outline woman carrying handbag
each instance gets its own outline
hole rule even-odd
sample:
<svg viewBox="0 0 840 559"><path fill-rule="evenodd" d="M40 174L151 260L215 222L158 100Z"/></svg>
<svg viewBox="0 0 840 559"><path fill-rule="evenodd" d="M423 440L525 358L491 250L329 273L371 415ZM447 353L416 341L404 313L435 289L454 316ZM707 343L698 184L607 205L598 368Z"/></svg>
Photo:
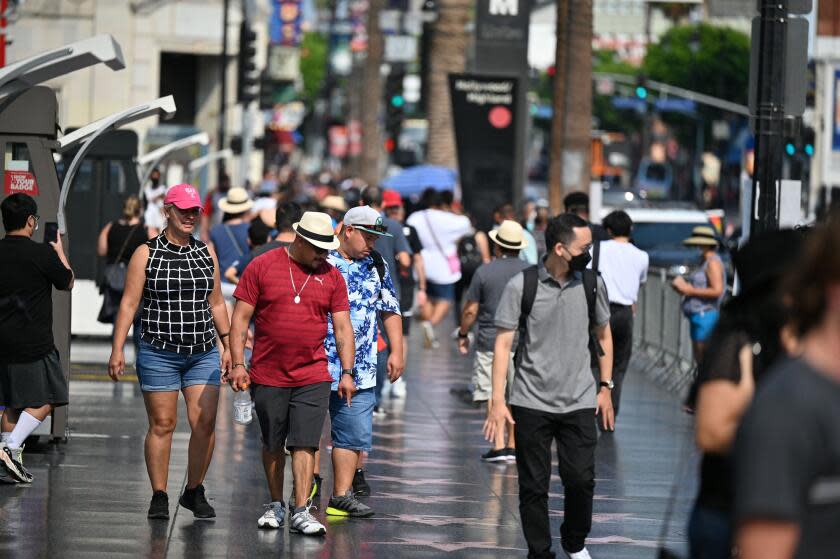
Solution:
<svg viewBox="0 0 840 559"><path fill-rule="evenodd" d="M120 218L105 225L98 237L97 250L98 256L105 257L105 269L99 291L103 294L103 302L97 321L108 324L114 324L124 290L127 265L137 247L157 236L158 232L155 228L147 227L142 219L142 206L138 197L132 195L126 198ZM140 332L139 316L134 320L133 340L136 354Z"/></svg>

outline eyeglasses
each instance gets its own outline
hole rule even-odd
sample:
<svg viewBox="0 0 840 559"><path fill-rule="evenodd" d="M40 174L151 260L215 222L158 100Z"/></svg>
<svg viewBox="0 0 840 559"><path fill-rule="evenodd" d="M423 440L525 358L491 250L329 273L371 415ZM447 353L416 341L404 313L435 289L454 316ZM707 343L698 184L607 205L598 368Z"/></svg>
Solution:
<svg viewBox="0 0 840 559"><path fill-rule="evenodd" d="M37 224L39 222L40 218L41 217L37 214L33 214L32 216L36 223Z"/></svg>

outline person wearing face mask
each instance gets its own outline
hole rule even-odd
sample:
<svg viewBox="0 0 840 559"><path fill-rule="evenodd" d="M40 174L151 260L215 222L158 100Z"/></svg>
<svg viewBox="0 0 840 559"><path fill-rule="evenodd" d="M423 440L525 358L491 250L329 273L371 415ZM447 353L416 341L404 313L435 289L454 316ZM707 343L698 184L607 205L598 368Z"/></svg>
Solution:
<svg viewBox="0 0 840 559"><path fill-rule="evenodd" d="M66 405L69 399L68 386L63 374L53 337L52 302L52 289L70 291L74 284L74 275L62 247L61 236L41 242L32 239L40 225L36 200L25 193L16 193L6 197L0 205L5 236L0 242L0 404L4 407L0 440L0 483L31 483L34 477L23 465L22 454L24 441L56 407Z"/></svg>
<svg viewBox="0 0 840 559"><path fill-rule="evenodd" d="M552 440L557 442L560 473L564 488L564 517L560 530L562 549L571 559L590 559L584 542L591 528L593 506L595 449L597 440L596 417L606 431L614 427L612 400L612 344L609 304L603 280L596 276L592 313L585 288L589 283L583 274L591 258L592 234L586 221L571 213L550 219L545 233L548 253L537 265L513 277L504 289L495 317L497 331L492 371L492 392L489 415L483 429L488 441L508 425L514 425L521 519L531 558L553 558L548 506ZM516 370L507 410L505 388L511 351L517 329L520 339L515 358ZM600 344L599 358L600 381L596 382L590 367L590 341Z"/></svg>

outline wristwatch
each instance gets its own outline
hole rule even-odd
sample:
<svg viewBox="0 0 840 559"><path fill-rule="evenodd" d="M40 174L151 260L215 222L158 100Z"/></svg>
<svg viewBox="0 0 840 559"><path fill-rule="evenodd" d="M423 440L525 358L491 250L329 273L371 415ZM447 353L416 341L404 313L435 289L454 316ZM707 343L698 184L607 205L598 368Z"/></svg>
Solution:
<svg viewBox="0 0 840 559"><path fill-rule="evenodd" d="M457 337L461 339L466 339L469 337L469 333L465 334L462 334L460 330L458 328Z"/></svg>
<svg viewBox="0 0 840 559"><path fill-rule="evenodd" d="M350 375L352 378L354 374L353 369L342 369L341 375Z"/></svg>
<svg viewBox="0 0 840 559"><path fill-rule="evenodd" d="M600 387L605 387L609 389L609 390L613 390L615 386L613 380L610 380L606 381L601 381L599 384Z"/></svg>

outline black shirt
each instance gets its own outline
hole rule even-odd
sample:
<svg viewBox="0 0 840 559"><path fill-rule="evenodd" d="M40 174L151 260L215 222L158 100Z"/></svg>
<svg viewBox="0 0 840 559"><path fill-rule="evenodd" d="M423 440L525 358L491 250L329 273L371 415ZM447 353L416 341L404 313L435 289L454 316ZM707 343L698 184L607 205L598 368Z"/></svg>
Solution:
<svg viewBox="0 0 840 559"><path fill-rule="evenodd" d="M133 254L137 248L145 243L148 239L148 234L145 225L141 222L135 225L122 224L118 221L113 221L107 235L107 243L106 264L111 264L116 263L118 257L121 262L128 264Z"/></svg>
<svg viewBox="0 0 840 559"><path fill-rule="evenodd" d="M25 236L6 236L0 243L0 363L26 363L36 361L55 351L52 329L52 287L66 291L72 279L72 272L64 266L51 245L38 243Z"/></svg>
<svg viewBox="0 0 840 559"><path fill-rule="evenodd" d="M801 531L794 557L801 559L837 557L840 546L840 382L815 369L802 359L789 359L771 368L763 386L759 388L752 405L745 416L736 440L735 453L735 522L770 519L795 523Z"/></svg>
<svg viewBox="0 0 840 559"><path fill-rule="evenodd" d="M739 355L741 349L746 345L752 345L749 337L743 330L731 329L727 332L716 332L708 346L715 349L707 352L699 367L697 382L698 386L714 380L727 380L737 384L741 378L741 369ZM697 500L699 505L730 513L734 499L732 479L732 458L730 454L717 454L706 452L702 458L700 472L700 485ZM757 376L756 382L762 380Z"/></svg>
<svg viewBox="0 0 840 559"><path fill-rule="evenodd" d="M397 273L400 286L400 303L402 313L410 312L413 304L415 283L414 272L413 259L410 268L404 268L400 267ZM416 230L412 225L404 224L402 227L402 231L407 241L412 254L421 254L423 247Z"/></svg>

